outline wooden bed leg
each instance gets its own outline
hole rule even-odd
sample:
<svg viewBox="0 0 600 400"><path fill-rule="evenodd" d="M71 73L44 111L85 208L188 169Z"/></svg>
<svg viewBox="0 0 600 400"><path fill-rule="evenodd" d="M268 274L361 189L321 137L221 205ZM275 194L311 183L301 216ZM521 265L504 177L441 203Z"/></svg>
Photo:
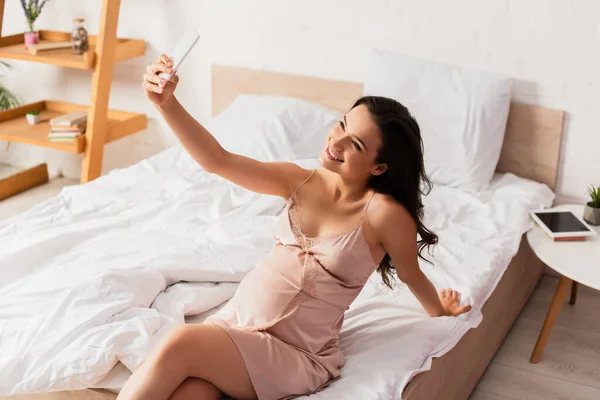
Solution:
<svg viewBox="0 0 600 400"><path fill-rule="evenodd" d="M538 363L540 359L549 337L552 329L561 310L569 288L569 285L574 281L562 275L556 290L551 304L541 331L530 359L530 363Z"/></svg>
<svg viewBox="0 0 600 400"><path fill-rule="evenodd" d="M578 292L578 282L574 281L572 283L571 290L570 303L571 305L575 305Z"/></svg>

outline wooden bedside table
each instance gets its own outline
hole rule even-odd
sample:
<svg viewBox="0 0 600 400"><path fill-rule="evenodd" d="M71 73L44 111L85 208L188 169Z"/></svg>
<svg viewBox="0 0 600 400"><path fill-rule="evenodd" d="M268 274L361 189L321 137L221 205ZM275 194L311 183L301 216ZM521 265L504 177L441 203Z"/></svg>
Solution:
<svg viewBox="0 0 600 400"><path fill-rule="evenodd" d="M571 287L571 297L570 302L573 306L576 301L578 283L600 290L600 234L589 237L584 241L570 242L554 242L537 224L527 234L528 243L537 257L549 267L561 274L561 277L530 360L531 363L538 363L542 354L552 329L560 312L570 285ZM577 217L582 218L584 205L564 205L555 207L552 210L572 211ZM600 227L591 226L595 231L600 233Z"/></svg>

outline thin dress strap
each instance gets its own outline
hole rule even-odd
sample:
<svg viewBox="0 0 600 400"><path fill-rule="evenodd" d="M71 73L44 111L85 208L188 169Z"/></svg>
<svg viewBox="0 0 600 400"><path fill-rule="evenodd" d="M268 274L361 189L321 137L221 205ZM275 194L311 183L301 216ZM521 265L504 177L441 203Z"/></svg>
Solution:
<svg viewBox="0 0 600 400"><path fill-rule="evenodd" d="M316 170L317 169L313 169L310 175L299 184L295 189L292 194L292 198L293 196L296 201L297 199L297 193L301 186L303 185L315 174Z"/></svg>
<svg viewBox="0 0 600 400"><path fill-rule="evenodd" d="M377 192L374 192L369 199L366 204L364 210L363 214L361 218L361 224L366 214L371 201Z"/></svg>

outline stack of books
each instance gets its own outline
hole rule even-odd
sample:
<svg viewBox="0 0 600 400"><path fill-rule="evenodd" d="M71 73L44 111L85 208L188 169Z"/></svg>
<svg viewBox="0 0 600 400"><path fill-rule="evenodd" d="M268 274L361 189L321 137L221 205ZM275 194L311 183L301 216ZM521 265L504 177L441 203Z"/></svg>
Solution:
<svg viewBox="0 0 600 400"><path fill-rule="evenodd" d="M72 141L77 137L85 133L87 121L87 111L76 111L67 114L61 115L50 120L50 131L48 135L49 141Z"/></svg>

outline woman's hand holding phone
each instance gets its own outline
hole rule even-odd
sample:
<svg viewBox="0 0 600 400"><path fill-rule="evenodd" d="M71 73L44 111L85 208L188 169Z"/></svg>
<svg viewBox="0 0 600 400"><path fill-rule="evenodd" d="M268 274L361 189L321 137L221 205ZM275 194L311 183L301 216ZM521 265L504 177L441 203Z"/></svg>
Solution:
<svg viewBox="0 0 600 400"><path fill-rule="evenodd" d="M156 63L148 66L143 81L143 86L145 90L147 98L156 106L162 106L169 100L173 98L173 94L180 78L175 74L168 81L158 75L164 72L170 75L173 71L173 62L167 55L163 54L159 57Z"/></svg>

